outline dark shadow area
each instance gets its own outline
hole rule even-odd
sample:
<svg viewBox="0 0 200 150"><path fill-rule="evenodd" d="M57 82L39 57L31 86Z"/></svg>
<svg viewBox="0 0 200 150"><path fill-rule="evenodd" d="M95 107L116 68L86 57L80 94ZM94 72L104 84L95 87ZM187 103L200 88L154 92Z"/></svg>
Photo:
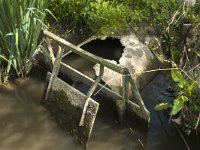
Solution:
<svg viewBox="0 0 200 150"><path fill-rule="evenodd" d="M104 40L96 39L81 46L81 48L97 56L101 57L105 59L114 60L118 63L119 63L119 59L121 58L123 52L124 46L123 47L119 39L115 38L107 38ZM96 75L94 70L93 67L96 64L74 53L70 53L62 59L62 62L65 63L70 66L84 74L93 79L95 79Z"/></svg>
<svg viewBox="0 0 200 150"><path fill-rule="evenodd" d="M151 119L149 125L149 129L147 133L146 140L145 144L146 146L145 150L152 150L156 149L161 150L188 150L184 141L178 131L175 125L169 121L169 116L167 112L165 111L157 111L154 109L155 105L161 102L168 102L172 100L172 97L169 97L162 94L169 86L171 82L166 74L160 73L150 84L142 91L141 95L148 110L149 110ZM191 136L189 141L186 137L186 140L191 149L191 150L195 150L199 149L199 144L196 140L192 140Z"/></svg>
<svg viewBox="0 0 200 150"><path fill-rule="evenodd" d="M99 39L93 40L81 46L82 49L87 50L87 51L96 55L105 59L114 60L118 63L119 63L119 59L121 58L123 51L124 47L121 43L119 39L115 38L111 38L109 37L104 40Z"/></svg>

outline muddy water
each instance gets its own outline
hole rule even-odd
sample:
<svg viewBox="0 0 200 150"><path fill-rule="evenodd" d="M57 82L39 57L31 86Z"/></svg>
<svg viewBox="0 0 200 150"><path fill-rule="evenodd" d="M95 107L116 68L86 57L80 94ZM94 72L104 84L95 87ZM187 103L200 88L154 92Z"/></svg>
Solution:
<svg viewBox="0 0 200 150"><path fill-rule="evenodd" d="M7 87L0 90L0 150L83 150L83 147L68 134L59 128L54 119L45 108L40 105L40 102L44 86L44 81L32 78L26 79L19 79L9 83ZM171 134L167 134L156 114L152 114L152 119L149 130L147 132L137 121L132 123L137 126L131 129L125 125L120 127L117 121L115 114L106 103L101 103L90 141L88 147L89 150L144 150L166 150L168 149L175 150L179 149L184 150L185 148L184 144L181 140L179 135L170 127L166 130ZM151 93L148 88L149 95L156 96Z"/></svg>
<svg viewBox="0 0 200 150"><path fill-rule="evenodd" d="M50 115L47 110L43 108L40 104L40 102L44 86L44 83L38 80L34 79L21 79L14 82L16 83L9 83L7 87L0 90L0 149L3 150L63 150L70 146L72 150L77 148L72 138L61 130L54 121L54 120Z"/></svg>
<svg viewBox="0 0 200 150"><path fill-rule="evenodd" d="M0 90L0 149L3 150L69 150L81 150L84 148L68 134L63 131L58 127L53 118L46 109L41 106L40 103L44 86L44 82L33 78L29 78L27 79L18 79L13 82L8 84L6 88ZM89 149L94 150L100 150L105 149L112 150L126 150L134 148L139 149L143 149L142 141L139 140L135 133L133 134L129 129L120 127L116 124L116 120L114 118L111 110L100 109L99 115L97 118L92 136L89 145ZM107 114L103 114L104 110ZM104 116L103 118L102 113Z"/></svg>

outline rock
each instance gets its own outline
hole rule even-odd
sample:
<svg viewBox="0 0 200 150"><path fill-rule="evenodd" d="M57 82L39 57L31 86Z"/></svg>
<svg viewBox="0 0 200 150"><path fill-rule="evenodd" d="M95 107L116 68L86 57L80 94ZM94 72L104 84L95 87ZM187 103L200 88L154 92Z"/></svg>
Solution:
<svg viewBox="0 0 200 150"><path fill-rule="evenodd" d="M120 40L123 46L125 47L123 51L122 56L119 61L119 64L117 64L117 62L113 60L107 60L114 64L119 65L123 66L129 69L130 72L132 76L136 82L138 88L141 90L148 84L155 75L155 73L145 73L145 71L153 69L158 68L158 66L155 62L155 59L148 47L148 43L150 39L154 38L156 37L149 36L145 36L141 38L144 40L141 40L137 37L135 33L130 33L132 34L126 35L121 37ZM122 75L107 68L105 68L103 79L104 82L114 91L120 94L122 94ZM93 67L94 69L97 76L99 72L99 64L97 64ZM132 96L131 92L129 92L131 97ZM128 90L131 91L131 90L132 89Z"/></svg>

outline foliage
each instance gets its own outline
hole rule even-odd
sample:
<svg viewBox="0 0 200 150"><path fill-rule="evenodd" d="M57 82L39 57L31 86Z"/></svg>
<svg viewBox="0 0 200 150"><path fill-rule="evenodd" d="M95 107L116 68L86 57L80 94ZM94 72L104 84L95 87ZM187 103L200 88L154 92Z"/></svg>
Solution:
<svg viewBox="0 0 200 150"><path fill-rule="evenodd" d="M172 69L171 72L171 76L173 80L176 84L179 87L175 89L178 89L175 94L177 95L173 103L173 105L166 103L161 103L155 106L156 111L157 110L161 110L171 108L171 115L175 115L182 110L185 106L186 102L190 102L194 99L192 97L195 91L196 87L196 82L187 78L187 80L186 81L186 76L184 76L182 72L178 69Z"/></svg>
<svg viewBox="0 0 200 150"><path fill-rule="evenodd" d="M130 29L134 25L138 23L146 21L152 23L162 23L160 22L166 23L171 16L172 12L178 8L179 4L179 0L161 0L163 1L155 0L123 0L51 0L49 9L53 12L58 19L60 23L68 25L68 28L74 29L78 25L79 28L89 30L94 34L107 34L122 33Z"/></svg>
<svg viewBox="0 0 200 150"><path fill-rule="evenodd" d="M189 22L197 22L195 23L200 22L200 2L199 2L197 3L190 8L188 10L186 17Z"/></svg>
<svg viewBox="0 0 200 150"><path fill-rule="evenodd" d="M35 53L38 46L38 41L45 16L46 11L45 11L48 6L48 0L30 0L32 1L26 0L0 0L0 59L0 63L1 67L6 67L6 77L13 68L18 76L24 76L28 74L32 66L33 62L33 57Z"/></svg>
<svg viewBox="0 0 200 150"><path fill-rule="evenodd" d="M183 3L180 7L176 12L172 18L166 31L165 36L165 41L168 46L168 52L170 52L171 59L170 57L168 62L171 62L172 66L177 68L171 70L171 76L175 84L172 84L173 89L175 98L172 105L168 103L163 103L156 105L155 109L159 110L166 109L170 108L171 110L170 114L174 117L180 119L180 123L185 127L196 129L199 125L200 113L200 100L199 91L200 85L199 79L200 79L199 56L200 58L199 52L200 26L199 22L200 22L199 16L200 12L200 2L190 7L185 6ZM187 23L187 25L191 24L190 28L189 28L183 32L183 24Z"/></svg>
<svg viewBox="0 0 200 150"><path fill-rule="evenodd" d="M178 97L174 100L173 107L172 105L171 115L175 115L181 110L184 108L184 104L186 104L186 102L191 101L192 101L191 95L192 96L195 90L196 86L196 82L188 79L189 80L188 82L179 70L171 70L171 76L174 82L176 82L176 83L180 89Z"/></svg>

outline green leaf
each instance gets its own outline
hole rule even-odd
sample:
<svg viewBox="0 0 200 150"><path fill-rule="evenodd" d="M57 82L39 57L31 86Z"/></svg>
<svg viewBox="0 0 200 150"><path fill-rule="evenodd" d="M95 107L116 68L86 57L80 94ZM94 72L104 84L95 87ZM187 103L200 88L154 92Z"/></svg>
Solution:
<svg viewBox="0 0 200 150"><path fill-rule="evenodd" d="M154 2L153 2L151 6L152 8L152 9L156 10L158 6L158 2L156 1Z"/></svg>
<svg viewBox="0 0 200 150"><path fill-rule="evenodd" d="M175 50L171 50L170 53L172 57L172 60L176 62L179 62L182 56L180 52L181 51Z"/></svg>
<svg viewBox="0 0 200 150"><path fill-rule="evenodd" d="M185 96L180 96L178 97L174 100L174 101L171 112L171 115L175 115L184 107L184 103L188 101L188 98Z"/></svg>
<svg viewBox="0 0 200 150"><path fill-rule="evenodd" d="M187 83L182 74L181 71L173 69L172 71L171 69L171 76L172 78L177 84L180 88L184 88L185 87Z"/></svg>
<svg viewBox="0 0 200 150"><path fill-rule="evenodd" d="M190 83L186 84L185 89L185 93L187 97L190 97L195 89L197 84L195 81L191 81Z"/></svg>
<svg viewBox="0 0 200 150"><path fill-rule="evenodd" d="M171 105L167 103L161 103L157 104L154 108L155 110L160 111L171 107Z"/></svg>

